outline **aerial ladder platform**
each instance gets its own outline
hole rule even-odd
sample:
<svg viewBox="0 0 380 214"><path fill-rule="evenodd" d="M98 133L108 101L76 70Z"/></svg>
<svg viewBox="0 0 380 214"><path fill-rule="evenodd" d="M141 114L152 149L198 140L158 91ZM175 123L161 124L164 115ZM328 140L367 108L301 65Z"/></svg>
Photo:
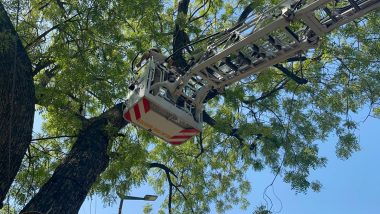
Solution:
<svg viewBox="0 0 380 214"><path fill-rule="evenodd" d="M254 74L265 71L269 67L285 61L309 50L317 47L322 36L343 25L365 15L371 11L380 7L380 0L287 0L272 8L265 11L261 14L248 16L245 21L210 38L207 50L196 58L191 60L189 68L182 74L166 63L151 57L144 66L140 68L141 74L134 87L127 96L126 106L124 110L124 119L150 132L154 135L174 145L178 145L199 134L202 130L204 101L210 90L221 92L230 85Z"/></svg>

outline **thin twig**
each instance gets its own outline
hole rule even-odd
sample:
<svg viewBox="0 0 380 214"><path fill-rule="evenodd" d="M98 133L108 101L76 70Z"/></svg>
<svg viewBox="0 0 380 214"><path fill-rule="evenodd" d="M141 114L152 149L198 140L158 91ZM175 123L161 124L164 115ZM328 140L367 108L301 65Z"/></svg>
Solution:
<svg viewBox="0 0 380 214"><path fill-rule="evenodd" d="M60 136L54 136L39 138L32 139L31 141L38 141L47 140L61 138L74 138L78 136L70 135L62 135Z"/></svg>

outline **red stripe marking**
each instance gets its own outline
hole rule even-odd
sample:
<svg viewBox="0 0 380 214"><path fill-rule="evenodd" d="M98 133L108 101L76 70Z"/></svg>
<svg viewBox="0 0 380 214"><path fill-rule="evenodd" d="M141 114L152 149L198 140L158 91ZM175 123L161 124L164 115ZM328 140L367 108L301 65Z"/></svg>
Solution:
<svg viewBox="0 0 380 214"><path fill-rule="evenodd" d="M131 121L131 116L129 111L128 111L124 114L124 118L129 121Z"/></svg>
<svg viewBox="0 0 380 214"><path fill-rule="evenodd" d="M190 138L194 136L182 136L178 135L180 136L174 136L170 139L185 139L185 140Z"/></svg>
<svg viewBox="0 0 380 214"><path fill-rule="evenodd" d="M199 131L195 129L185 129L181 131L179 132L181 133L198 133Z"/></svg>
<svg viewBox="0 0 380 214"><path fill-rule="evenodd" d="M178 141L174 141L176 142L169 142L170 144L175 145L179 145L183 143L183 140L182 142Z"/></svg>
<svg viewBox="0 0 380 214"><path fill-rule="evenodd" d="M150 105L148 100L144 97L143 98L143 104L145 113L147 113L150 109Z"/></svg>
<svg viewBox="0 0 380 214"><path fill-rule="evenodd" d="M134 109L136 120L139 120L141 117L140 110L138 104L134 105L133 109L134 107Z"/></svg>

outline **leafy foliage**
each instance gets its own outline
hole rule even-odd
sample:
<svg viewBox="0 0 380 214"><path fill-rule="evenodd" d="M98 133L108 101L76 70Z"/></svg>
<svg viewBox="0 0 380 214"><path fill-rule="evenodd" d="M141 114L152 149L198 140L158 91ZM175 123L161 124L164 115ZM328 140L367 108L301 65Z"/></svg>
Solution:
<svg viewBox="0 0 380 214"><path fill-rule="evenodd" d="M133 187L148 183L153 186L158 194L167 195L167 177L162 169L148 169L148 164L154 162L165 164L177 174L178 178L171 177L177 187L173 196L174 213L210 212L212 204L220 214L238 204L243 209L248 207L249 202L245 197L251 190L251 183L244 176L249 170L260 171L267 167L280 176L297 192L305 192L309 189L320 191L320 182L309 180L310 171L326 165L327 159L318 154L318 144L326 140L330 134L336 134L340 140L336 144L336 154L345 160L354 152L360 149L355 132L357 125L349 116L364 107L369 107L372 113L379 116L380 79L379 64L380 42L378 37L380 29L379 11L358 21L348 24L324 39L320 47L306 54L311 58L303 62L287 63L288 68L309 80L308 84L300 85L290 80L281 72L272 68L233 85L221 96L207 103L206 109L217 122L215 128L205 125L202 136L179 147L173 147L153 137L146 132L129 126L121 130L108 130L121 134L109 146L110 164L89 193L101 196L106 204L112 204L117 198L117 193L126 194ZM84 119L92 119L124 99L133 76L131 69L135 56L153 46L159 46L165 53L171 53L175 19L179 15L179 23L192 40L212 34L232 25L249 1L191 1L188 15L177 14L178 1L155 0L107 1L103 0L67 1L38 1L32 0L27 3L20 0L20 12L17 29L34 64L36 92L39 110L45 119L41 132L35 134L35 138L50 136L66 136L70 137L33 141L10 194L20 208L30 199L47 180L72 146L79 131L86 123ZM16 1L4 1L11 16L16 24ZM278 1L254 1L254 13L260 12L264 5L274 4ZM236 128L244 143L226 134L230 128ZM264 207L259 207L255 213L271 213ZM199 43L199 51L204 50L205 44ZM146 207L143 212L150 213L151 207ZM279 90L266 96L271 91L280 86Z"/></svg>

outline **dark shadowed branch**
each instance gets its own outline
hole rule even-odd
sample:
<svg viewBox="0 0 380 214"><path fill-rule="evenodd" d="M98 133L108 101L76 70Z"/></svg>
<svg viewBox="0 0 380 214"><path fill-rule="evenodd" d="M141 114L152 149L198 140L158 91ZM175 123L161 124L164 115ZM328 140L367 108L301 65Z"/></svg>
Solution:
<svg viewBox="0 0 380 214"><path fill-rule="evenodd" d="M122 199L120 199L118 211L118 214L122 214L123 202L125 201Z"/></svg>
<svg viewBox="0 0 380 214"><path fill-rule="evenodd" d="M214 127L218 124L217 123L206 111L203 111L203 121L205 122L209 125L213 127ZM243 138L239 135L238 130L238 129L230 127L231 128L226 134L230 136L235 137L238 141L239 139L240 144L244 143L243 142Z"/></svg>
<svg viewBox="0 0 380 214"><path fill-rule="evenodd" d="M201 132L199 136L199 144L200 150L199 154L197 154L195 158L197 158L201 156L204 152L203 141L203 133Z"/></svg>
<svg viewBox="0 0 380 214"><path fill-rule="evenodd" d="M208 1L204 1L202 5L195 10L191 15L188 20L189 23L193 22L206 16L208 13L211 7L212 3L212 1L210 0L206 0ZM197 17L193 18L197 12L201 9L206 6L207 2L208 4L208 6L205 12Z"/></svg>
<svg viewBox="0 0 380 214"><path fill-rule="evenodd" d="M264 92L260 97L256 98L252 96L250 97L244 97L244 99L242 101L244 104L251 105L256 102L262 100L263 100L269 97L274 95L277 92L285 87L285 86L289 81L289 79L284 79L282 80L276 84L276 85L272 90L268 92Z"/></svg>
<svg viewBox="0 0 380 214"><path fill-rule="evenodd" d="M185 24L180 21L186 17L188 12L190 0L180 0L178 4L177 16L175 22L175 28L173 36L173 59L175 62L177 67L181 69L185 68L188 65L184 57L183 58L183 53L182 48L189 44L190 42L189 38L185 31L183 24Z"/></svg>
<svg viewBox="0 0 380 214"><path fill-rule="evenodd" d="M72 20L78 15L75 15L66 20L61 23L55 25L41 34L37 37L31 42L26 45L25 48L26 49L28 49L34 46L39 42L51 32L54 30L58 29L60 27L64 24L70 22L74 21Z"/></svg>
<svg viewBox="0 0 380 214"><path fill-rule="evenodd" d="M169 186L169 194L168 207L169 213L171 213L172 203L173 192L173 188L180 193L187 203L187 198L184 193L180 190L179 186L174 184L171 179L171 175L178 179L178 177L170 168L163 164L157 163L149 163L148 166L150 168L158 168L164 170L164 171L166 175ZM192 213L194 213L193 209L191 208L192 209Z"/></svg>
<svg viewBox="0 0 380 214"><path fill-rule="evenodd" d="M301 85L301 84L305 84L308 83L308 80L304 78L298 76L294 73L290 71L282 65L281 64L272 65L274 66L274 67L278 69L282 72L287 76L296 82Z"/></svg>
<svg viewBox="0 0 380 214"><path fill-rule="evenodd" d="M61 136L55 136L45 137L32 139L32 141L37 141L48 140L52 139L65 138L74 138L78 136L68 135L63 135Z"/></svg>
<svg viewBox="0 0 380 214"><path fill-rule="evenodd" d="M55 63L54 62L54 61L50 59L46 59L48 60L42 60L40 61L36 64L32 74L34 76L36 75L42 70Z"/></svg>
<svg viewBox="0 0 380 214"><path fill-rule="evenodd" d="M238 25L240 25L246 20L249 15L253 10L254 9L253 7L253 3L252 3L248 5L247 5L239 17L237 23L238 21Z"/></svg>

